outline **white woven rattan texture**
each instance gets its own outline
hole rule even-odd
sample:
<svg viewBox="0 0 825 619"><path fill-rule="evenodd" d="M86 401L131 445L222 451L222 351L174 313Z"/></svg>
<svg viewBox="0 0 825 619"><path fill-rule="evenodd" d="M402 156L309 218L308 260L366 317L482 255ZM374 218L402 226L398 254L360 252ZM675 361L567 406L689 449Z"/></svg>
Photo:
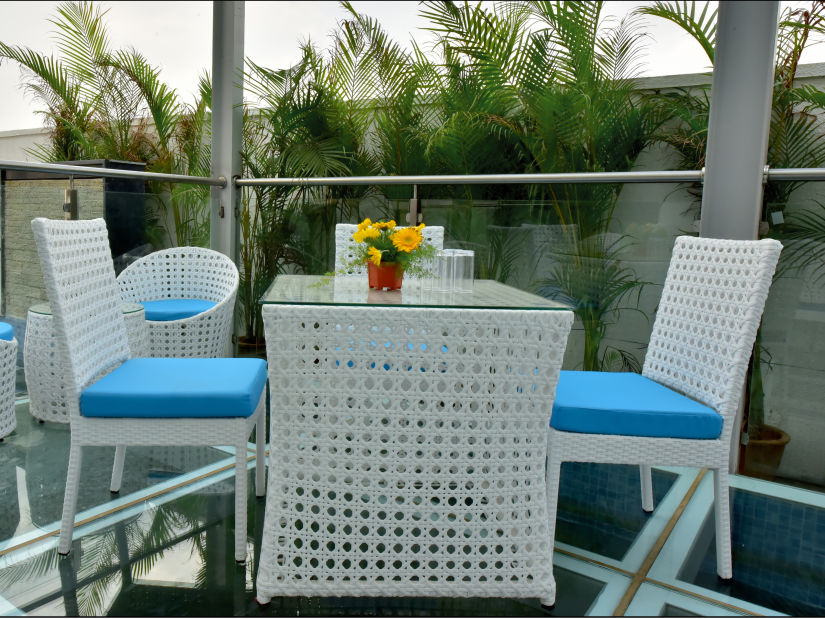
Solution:
<svg viewBox="0 0 825 619"><path fill-rule="evenodd" d="M15 400L15 391L18 343L15 337L10 340L0 340L0 438L4 437L11 433L16 427Z"/></svg>
<svg viewBox="0 0 825 619"><path fill-rule="evenodd" d="M352 236L357 229L357 225L353 224L337 224L335 232L335 245L336 249L335 260L335 272L337 273L342 270L347 262L355 258L355 249L358 244L353 241ZM430 243L437 249L443 249L444 241L444 228L441 226L426 226L422 232L424 240ZM347 271L346 275L366 275L366 266L361 266Z"/></svg>
<svg viewBox="0 0 825 619"><path fill-rule="evenodd" d="M78 393L92 381L128 358L122 314L122 304L110 254L105 222L101 219L86 221L57 221L37 218L32 223L54 321L59 353L66 359L62 366L69 374L64 378L71 426L71 444L58 552L65 554L70 550L84 445L117 445L111 485L113 491L119 490L127 445L232 445L235 449L235 559L242 562L246 556L246 520L247 440L254 426L256 430L256 490L260 496L264 491L264 428L265 392L261 393L255 413L248 418L120 418L116 416L108 418L86 418L79 415Z"/></svg>
<svg viewBox="0 0 825 619"><path fill-rule="evenodd" d="M723 430L719 439L705 440L589 434L551 430L547 477L549 500L556 504L561 462L570 461L641 465L643 508L651 512L653 506L650 465L668 465L706 467L714 470L717 573L723 578L732 578L728 473L732 430L756 333L782 245L774 240L742 241L687 237L678 237L675 244L643 370L644 375L711 407L723 416Z"/></svg>
<svg viewBox="0 0 825 619"><path fill-rule="evenodd" d="M66 389L63 382L64 376L68 375L63 366L63 359L58 353L56 336L52 316L30 311L27 316L27 324L24 345L24 373L30 401L29 411L34 417L41 420L62 423L69 423L69 418ZM123 316L131 358L148 356L148 331L143 310L128 313Z"/></svg>
<svg viewBox="0 0 825 619"><path fill-rule="evenodd" d="M676 241L645 360L643 374L713 408L728 419L736 414L754 340L782 246L776 240L742 241L687 237L679 237Z"/></svg>
<svg viewBox="0 0 825 619"><path fill-rule="evenodd" d="M149 357L223 357L229 355L232 320L239 279L237 268L227 256L213 250L196 247L180 247L155 252L133 263L117 277L123 300L136 303L164 299L200 299L216 302L215 307L189 318L171 321L148 321L150 346Z"/></svg>
<svg viewBox="0 0 825 619"><path fill-rule="evenodd" d="M79 415L78 394L102 372L110 370L129 358L130 353L123 321L121 301L115 278L106 225L102 219L75 222L70 226L63 221L36 218L32 223L52 312L56 316L61 315L63 320L54 320L58 359L63 359L59 366L65 371L66 399L70 415Z"/></svg>
<svg viewBox="0 0 825 619"><path fill-rule="evenodd" d="M257 591L259 602L279 595L553 597L555 590L544 475L549 416L573 314L565 311L465 310L305 306L263 306L273 406L271 413L270 475Z"/></svg>

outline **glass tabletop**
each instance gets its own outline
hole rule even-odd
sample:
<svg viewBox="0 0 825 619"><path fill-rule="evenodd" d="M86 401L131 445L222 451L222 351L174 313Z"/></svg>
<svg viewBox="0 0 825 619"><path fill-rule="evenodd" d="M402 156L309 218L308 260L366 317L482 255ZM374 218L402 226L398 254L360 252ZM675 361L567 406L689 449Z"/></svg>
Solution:
<svg viewBox="0 0 825 619"><path fill-rule="evenodd" d="M359 305L427 307L443 308L448 307L462 308L552 310L569 310L570 306L491 280L475 280L472 293L460 292L440 292L426 289L419 280L405 279L401 291L381 291L368 288L367 276L349 276L328 278L324 276L302 275L278 275L261 299L261 304L295 304L355 306Z"/></svg>

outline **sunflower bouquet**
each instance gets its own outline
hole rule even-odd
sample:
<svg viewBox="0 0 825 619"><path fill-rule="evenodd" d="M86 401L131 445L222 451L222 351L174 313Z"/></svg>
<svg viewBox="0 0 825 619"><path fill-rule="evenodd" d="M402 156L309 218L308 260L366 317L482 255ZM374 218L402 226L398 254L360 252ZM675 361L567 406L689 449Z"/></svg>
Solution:
<svg viewBox="0 0 825 619"><path fill-rule="evenodd" d="M435 247L424 240L422 232L425 226L423 223L414 227L397 227L395 221L383 221L373 222L368 218L360 223L352 238L357 245L354 251L354 256L345 266L345 270L371 263L380 267L395 265L396 270L418 276L427 275L428 261L435 255Z"/></svg>

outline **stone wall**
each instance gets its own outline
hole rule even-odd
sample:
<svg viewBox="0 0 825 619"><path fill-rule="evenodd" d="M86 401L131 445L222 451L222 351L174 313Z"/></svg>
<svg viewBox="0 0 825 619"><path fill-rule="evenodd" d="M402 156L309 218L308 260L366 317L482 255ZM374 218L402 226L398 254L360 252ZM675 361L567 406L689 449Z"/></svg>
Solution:
<svg viewBox="0 0 825 619"><path fill-rule="evenodd" d="M4 235L3 255L5 278L2 291L2 314L25 319L29 306L46 300L46 294L41 270L30 222L35 217L63 219L64 190L68 187L68 180L10 180L3 185L5 208L5 217L2 223ZM104 211L103 179L75 179L74 184L78 192L81 219L103 217Z"/></svg>

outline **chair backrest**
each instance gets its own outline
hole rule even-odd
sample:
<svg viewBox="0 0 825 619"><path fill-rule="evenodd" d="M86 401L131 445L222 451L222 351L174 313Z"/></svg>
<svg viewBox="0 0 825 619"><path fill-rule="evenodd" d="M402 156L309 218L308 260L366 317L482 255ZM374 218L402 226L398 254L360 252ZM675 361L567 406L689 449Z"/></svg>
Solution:
<svg viewBox="0 0 825 619"><path fill-rule="evenodd" d="M239 277L237 268L230 258L221 253L210 249L198 247L177 247L154 252L132 263L117 278L123 300L137 303L168 298L203 299L217 303L237 293Z"/></svg>
<svg viewBox="0 0 825 619"><path fill-rule="evenodd" d="M264 305L263 311L271 389L279 396L271 417L270 477L258 590L287 595L492 595L536 598L551 572L545 490L545 455L550 416L562 359L573 317L568 311L538 311Z"/></svg>
<svg viewBox="0 0 825 619"><path fill-rule="evenodd" d="M43 273L57 340L57 354L62 358L70 417L79 413L77 395L97 377L128 359L130 355L122 314L122 303L115 277L106 224L103 219L68 221L36 218L31 223Z"/></svg>
<svg viewBox="0 0 825 619"><path fill-rule="evenodd" d="M354 251L357 245L353 240L352 237L357 228L357 224L336 224L335 237L335 265L334 269L336 273L342 270L347 262L353 259L355 255ZM423 239L430 243L437 249L443 249L444 243L444 226L426 226L422 232ZM351 270L346 273L348 275L366 275L366 267L362 266Z"/></svg>
<svg viewBox="0 0 825 619"><path fill-rule="evenodd" d="M753 345L782 245L776 240L744 241L681 236L676 239L643 368L644 375L678 391L714 409L725 417L724 433L728 436L737 410Z"/></svg>

